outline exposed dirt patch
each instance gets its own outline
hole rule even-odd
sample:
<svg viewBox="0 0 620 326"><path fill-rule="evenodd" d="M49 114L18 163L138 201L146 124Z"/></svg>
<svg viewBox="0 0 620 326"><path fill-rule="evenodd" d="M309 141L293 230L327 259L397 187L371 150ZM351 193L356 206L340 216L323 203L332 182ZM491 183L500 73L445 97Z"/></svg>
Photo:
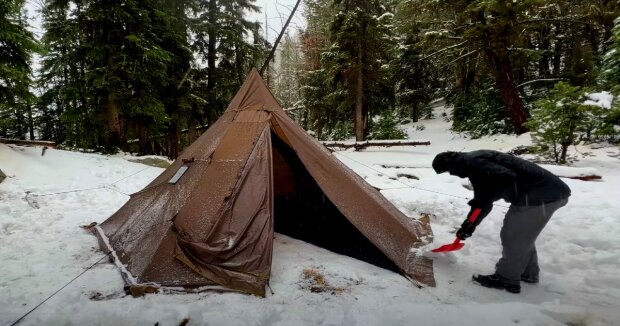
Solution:
<svg viewBox="0 0 620 326"><path fill-rule="evenodd" d="M136 163L140 163L146 165L154 167L165 168L169 167L171 165L167 160L158 158L154 158L148 157L150 158L142 158L128 159L128 161Z"/></svg>
<svg viewBox="0 0 620 326"><path fill-rule="evenodd" d="M303 270L298 284L301 289L307 290L313 293L324 293L334 295L339 295L349 292L351 287L362 283L362 280L356 280L346 277L330 276L321 270L320 266L315 268L306 268Z"/></svg>

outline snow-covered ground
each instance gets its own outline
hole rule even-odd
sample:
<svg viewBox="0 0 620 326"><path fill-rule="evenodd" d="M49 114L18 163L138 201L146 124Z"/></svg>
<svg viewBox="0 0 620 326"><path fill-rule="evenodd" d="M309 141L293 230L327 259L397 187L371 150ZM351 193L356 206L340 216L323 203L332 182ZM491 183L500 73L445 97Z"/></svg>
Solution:
<svg viewBox="0 0 620 326"><path fill-rule="evenodd" d="M26 317L20 325L176 325L189 317L189 325L537 325L619 325L620 319L620 202L617 198L620 187L620 152L618 147L570 148L580 159L574 165L602 176L602 180L587 182L564 178L573 191L569 204L555 214L537 242L542 270L540 285L524 284L520 295L480 287L470 281L472 273L491 273L501 251L499 232L508 204L500 201L461 251L445 254L429 254L435 261L436 288L417 289L404 277L351 258L342 256L282 235L276 235L270 292L266 298L231 293L153 294L137 299L124 295L122 280L116 267L104 259ZM0 186L0 323L9 325L103 257L95 237L78 226L95 221L102 222L127 201L126 194L139 190L163 170L130 162L124 157L49 150L42 157L40 149L0 145L0 168L9 176ZM345 151L335 153L341 160L365 178L408 215L430 214L436 245L452 242L455 231L468 212L467 199L472 196L466 181L446 174L436 175L430 167L434 155L445 150L471 150L485 148L507 151L530 142L529 136L497 136L471 140L449 132L449 126L438 113L438 119L416 123L426 125L424 130L416 132L414 124L408 126L411 139L432 141L430 146L375 149L361 152ZM304 270L322 274L330 285L340 290L316 293L308 289ZM78 192L65 191L90 189Z"/></svg>

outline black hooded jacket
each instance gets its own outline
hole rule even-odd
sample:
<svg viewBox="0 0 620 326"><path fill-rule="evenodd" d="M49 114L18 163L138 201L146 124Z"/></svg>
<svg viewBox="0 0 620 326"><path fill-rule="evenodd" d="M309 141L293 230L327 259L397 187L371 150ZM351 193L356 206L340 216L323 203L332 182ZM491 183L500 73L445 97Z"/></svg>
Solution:
<svg viewBox="0 0 620 326"><path fill-rule="evenodd" d="M474 190L474 197L469 203L473 210L480 207L481 211L476 222L476 226L491 211L493 202L501 199L518 206L536 206L567 198L571 195L570 188L559 178L536 164L516 157L512 155L490 150L479 150L470 152L446 152L438 154L433 161L433 167L437 173L449 172L460 177L469 178Z"/></svg>

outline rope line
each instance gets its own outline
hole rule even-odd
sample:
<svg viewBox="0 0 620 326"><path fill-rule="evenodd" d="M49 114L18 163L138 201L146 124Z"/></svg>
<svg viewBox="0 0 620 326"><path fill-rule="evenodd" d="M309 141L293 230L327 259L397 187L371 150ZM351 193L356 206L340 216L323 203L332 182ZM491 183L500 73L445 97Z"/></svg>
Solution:
<svg viewBox="0 0 620 326"><path fill-rule="evenodd" d="M148 166L130 175L124 177L110 184L113 185L121 181L138 174L142 172L151 167L152 166Z"/></svg>
<svg viewBox="0 0 620 326"><path fill-rule="evenodd" d="M40 194L42 195L32 193L29 191L25 192L29 195L33 197L40 197L56 195L61 194L72 193L77 192L81 192L93 190L102 189L106 187L104 186L100 186L98 187L82 189L78 189L74 190L64 191L54 193Z"/></svg>
<svg viewBox="0 0 620 326"><path fill-rule="evenodd" d="M380 190L385 190L402 189L409 188L433 193L451 197L467 200L469 200L469 198L464 197L456 195L443 193L442 192L426 189L409 185L397 179L391 179L404 185L404 187L388 188L382 189ZM382 172L372 167L350 157L339 152L338 154L348 159L368 168L382 175L386 172ZM504 208L508 208L510 207L498 204L492 204L495 206Z"/></svg>
<svg viewBox="0 0 620 326"><path fill-rule="evenodd" d="M88 271L91 269L105 258L110 254L106 254L97 261L91 265L64 285L49 296L25 314L21 316L21 317L11 324L11 326L14 326L18 324L26 317L53 297L77 279L83 275Z"/></svg>
<svg viewBox="0 0 620 326"><path fill-rule="evenodd" d="M121 181L138 174L151 167L147 165L147 167L138 171L134 173L117 180L110 184L92 188L80 189L44 194L40 195L34 194L28 191L26 197L31 196L36 197L40 197L56 195L70 193L87 191L101 189L106 189L114 191L124 195L129 196L129 195L115 188L115 184ZM88 267L68 282L45 299L15 321L10 326L14 326L18 324L25 318L60 292L99 263L105 258L109 256L109 254L106 254L94 263Z"/></svg>
<svg viewBox="0 0 620 326"><path fill-rule="evenodd" d="M109 184L104 185L97 187L71 190L52 193L42 194L37 194L27 191L27 196L35 197L39 197L50 196L69 193L80 192L95 190L102 189L106 189L114 191L127 196L131 196L130 195L119 190L115 188L115 184L123 180L127 179L140 173L152 167L148 166L136 172L121 178Z"/></svg>
<svg viewBox="0 0 620 326"><path fill-rule="evenodd" d="M114 186L113 185L105 186L103 188L116 192L122 194L126 196L131 196L131 195L124 192L118 189Z"/></svg>

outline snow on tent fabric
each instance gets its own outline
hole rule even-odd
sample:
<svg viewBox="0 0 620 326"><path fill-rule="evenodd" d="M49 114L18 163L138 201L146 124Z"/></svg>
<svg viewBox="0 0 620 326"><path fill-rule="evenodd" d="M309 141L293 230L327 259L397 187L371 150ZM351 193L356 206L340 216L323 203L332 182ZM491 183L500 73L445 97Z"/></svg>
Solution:
<svg viewBox="0 0 620 326"><path fill-rule="evenodd" d="M152 285L186 291L198 291L213 288L237 291L263 296L270 276L274 230L380 266L401 272L417 282L431 286L435 285L431 260L415 254L415 249L432 242L432 233L428 220L417 220L405 216L375 189L341 163L286 115L257 72L253 70L222 116L167 169L144 189L132 195L129 201L107 220L95 228L101 247L112 256L129 286ZM189 167L175 183L169 182L184 164Z"/></svg>

